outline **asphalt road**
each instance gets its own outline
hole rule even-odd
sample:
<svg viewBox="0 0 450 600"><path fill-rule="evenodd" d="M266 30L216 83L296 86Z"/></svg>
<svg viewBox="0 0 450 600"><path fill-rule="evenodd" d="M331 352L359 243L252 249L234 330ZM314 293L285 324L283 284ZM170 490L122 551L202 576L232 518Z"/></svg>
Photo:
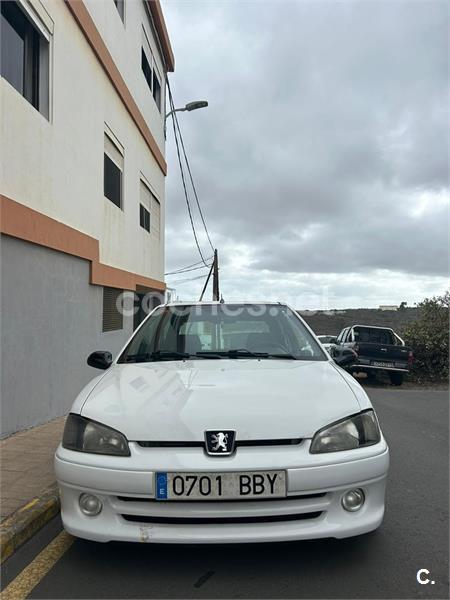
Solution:
<svg viewBox="0 0 450 600"><path fill-rule="evenodd" d="M110 543L105 545L76 540L32 591L30 598L347 598L449 598L448 568L449 538L448 508L449 504L449 400L448 391L367 387L391 450L391 466L387 497L387 513L382 527L373 534L345 540L323 540L280 544L217 546L166 546ZM61 524L55 519L5 564L2 586L7 585L58 532ZM416 581L418 569L429 569L430 584L422 585Z"/></svg>

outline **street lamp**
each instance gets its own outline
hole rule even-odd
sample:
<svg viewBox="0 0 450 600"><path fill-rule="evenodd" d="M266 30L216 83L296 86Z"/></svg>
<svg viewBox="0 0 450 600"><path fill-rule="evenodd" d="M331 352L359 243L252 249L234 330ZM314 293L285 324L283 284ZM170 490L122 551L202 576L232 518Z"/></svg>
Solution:
<svg viewBox="0 0 450 600"><path fill-rule="evenodd" d="M169 116L176 112L191 111L206 107L208 106L208 102L204 100L196 100L198 101L193 101L186 104L185 107L171 110L170 112L165 115L164 128L164 134L166 138L166 126L167 120Z"/></svg>
<svg viewBox="0 0 450 600"><path fill-rule="evenodd" d="M176 112L187 111L191 111L206 107L208 106L208 102L204 100L200 100L196 101L193 101L186 104L184 108L173 109L173 110L166 114L165 119L167 122L167 118L173 113Z"/></svg>

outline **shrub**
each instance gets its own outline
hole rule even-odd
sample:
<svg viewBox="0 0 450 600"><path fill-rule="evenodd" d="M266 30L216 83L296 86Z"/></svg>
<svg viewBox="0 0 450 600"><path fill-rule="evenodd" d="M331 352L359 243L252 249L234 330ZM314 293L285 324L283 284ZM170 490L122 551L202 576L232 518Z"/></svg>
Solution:
<svg viewBox="0 0 450 600"><path fill-rule="evenodd" d="M448 378L449 374L449 324L450 290L443 295L424 300L416 306L420 309L419 318L406 326L403 332L405 343L413 348L415 358L411 372L412 377L419 381L441 381Z"/></svg>

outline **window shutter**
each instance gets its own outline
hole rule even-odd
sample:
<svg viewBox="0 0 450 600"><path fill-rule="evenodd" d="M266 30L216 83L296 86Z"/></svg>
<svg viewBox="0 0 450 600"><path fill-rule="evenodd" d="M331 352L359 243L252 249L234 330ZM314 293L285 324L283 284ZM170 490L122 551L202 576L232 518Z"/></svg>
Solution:
<svg viewBox="0 0 450 600"><path fill-rule="evenodd" d="M123 154L117 146L105 132L104 139L104 149L106 154L114 161L121 171L123 171L124 165L124 159Z"/></svg>
<svg viewBox="0 0 450 600"><path fill-rule="evenodd" d="M160 236L160 204L157 198L152 194L151 215L152 215L151 222L151 231L159 240Z"/></svg>
<svg viewBox="0 0 450 600"><path fill-rule="evenodd" d="M141 180L140 183L140 202L150 213L151 209L151 200L152 196L151 192L146 184Z"/></svg>
<svg viewBox="0 0 450 600"><path fill-rule="evenodd" d="M103 287L103 324L102 331L104 332L124 329L123 328L123 315L117 308L117 300L123 290L107 287Z"/></svg>

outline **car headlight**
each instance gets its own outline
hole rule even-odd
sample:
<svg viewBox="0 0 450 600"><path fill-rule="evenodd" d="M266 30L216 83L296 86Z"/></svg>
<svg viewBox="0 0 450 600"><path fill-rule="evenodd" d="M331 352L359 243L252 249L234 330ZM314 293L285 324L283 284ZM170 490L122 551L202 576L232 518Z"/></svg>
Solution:
<svg viewBox="0 0 450 600"><path fill-rule="evenodd" d="M83 452L119 456L130 456L130 452L127 439L124 435L114 429L76 414L69 414L65 426L62 443L62 446L67 449Z"/></svg>
<svg viewBox="0 0 450 600"><path fill-rule="evenodd" d="M317 432L314 437L310 449L310 453L322 453L349 450L375 444L380 441L381 435L377 419L373 410L369 410L359 414L349 417L322 429Z"/></svg>

